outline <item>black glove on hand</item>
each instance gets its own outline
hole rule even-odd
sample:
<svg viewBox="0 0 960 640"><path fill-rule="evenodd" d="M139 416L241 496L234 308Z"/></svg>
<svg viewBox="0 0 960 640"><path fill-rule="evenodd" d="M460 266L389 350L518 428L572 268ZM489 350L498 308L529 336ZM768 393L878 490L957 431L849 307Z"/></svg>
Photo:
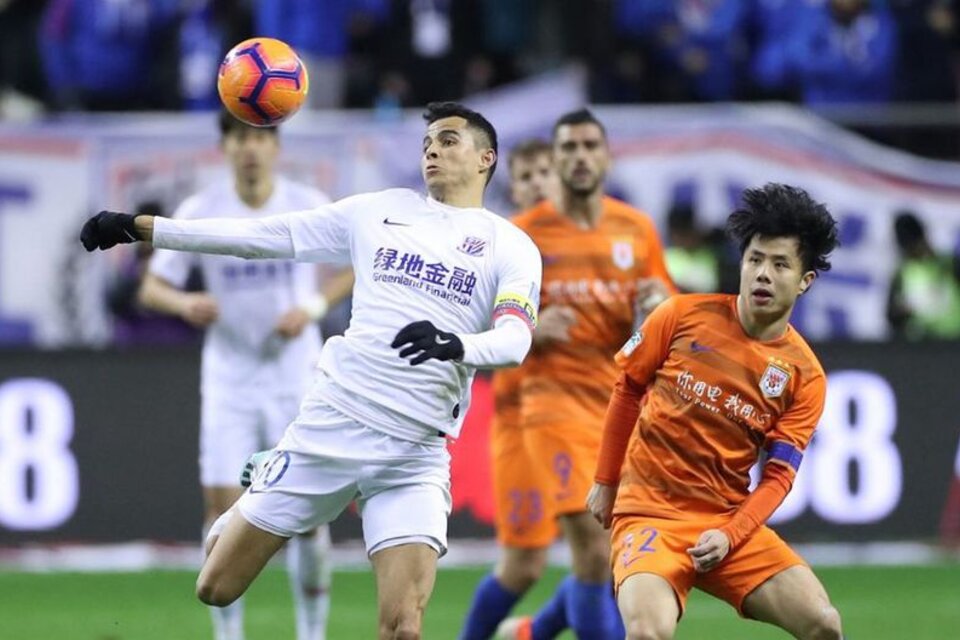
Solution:
<svg viewBox="0 0 960 640"><path fill-rule="evenodd" d="M431 358L443 361L456 360L462 358L464 354L464 348L461 340L454 334L438 330L430 321L423 320L412 323L399 330L390 347L397 348L410 344L399 352L399 356L403 358L415 354L419 354L410 360L410 365L418 365Z"/></svg>
<svg viewBox="0 0 960 640"><path fill-rule="evenodd" d="M102 211L86 221L81 230L80 239L85 249L90 252L97 248L104 250L108 249L120 243L131 243L141 239L135 229L134 223L135 215L106 211Z"/></svg>

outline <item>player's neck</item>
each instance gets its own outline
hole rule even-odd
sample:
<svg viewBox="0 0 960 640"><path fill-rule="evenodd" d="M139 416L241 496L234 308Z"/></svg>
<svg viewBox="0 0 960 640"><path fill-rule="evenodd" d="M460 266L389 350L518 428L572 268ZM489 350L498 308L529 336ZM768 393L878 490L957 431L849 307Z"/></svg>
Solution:
<svg viewBox="0 0 960 640"><path fill-rule="evenodd" d="M274 183L272 179L269 178L260 180L249 180L237 179L235 183L235 189L240 200L250 208L257 209L261 207L268 201L272 194L274 189Z"/></svg>
<svg viewBox="0 0 960 640"><path fill-rule="evenodd" d="M484 186L474 187L469 186L458 189L450 189L436 188L429 191L430 196L435 200L449 206L461 208L483 208L483 202Z"/></svg>
<svg viewBox="0 0 960 640"><path fill-rule="evenodd" d="M739 321L745 333L752 338L759 341L770 341L782 337L786 332L792 310L792 306L785 314L767 317L752 314L742 296L738 295L736 302Z"/></svg>
<svg viewBox="0 0 960 640"><path fill-rule="evenodd" d="M560 211L581 228L591 228L595 227L602 213L603 192L599 189L589 194L583 195L565 189L561 192L560 201Z"/></svg>

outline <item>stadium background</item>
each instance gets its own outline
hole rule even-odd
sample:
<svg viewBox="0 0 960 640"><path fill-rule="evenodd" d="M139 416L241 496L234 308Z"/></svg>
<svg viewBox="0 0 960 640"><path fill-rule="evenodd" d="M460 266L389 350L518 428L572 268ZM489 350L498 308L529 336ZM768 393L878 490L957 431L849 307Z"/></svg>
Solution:
<svg viewBox="0 0 960 640"><path fill-rule="evenodd" d="M608 127L614 157L611 192L648 211L664 231L671 204L691 203L704 227L720 225L744 187L772 180L798 184L829 205L840 222L842 243L833 269L801 301L794 322L813 343L830 375L827 410L793 492L775 516L778 530L822 563L921 564L915 578L870 573L831 574L852 609L871 602L878 608L863 618L890 615L880 590L869 584L894 581L911 585L914 610L897 615L914 638L950 637L960 625L960 612L941 603L960 601L956 548L960 533L960 400L955 381L960 342L895 340L885 317L889 283L898 261L892 220L904 208L917 212L938 252L960 254L960 111L957 107L957 8L954 2L877 1L869 10L894 24L892 49L866 41L861 72L887 90L824 100L801 83L769 86L757 74L759 52L777 32L777 6L802 5L815 12L822 2L733 1L646 3L661 10L636 19L637 2L503 0L318 2L317 28L305 34L257 31L269 3L156 0L0 1L0 433L0 583L5 594L75 592L91 579L58 572L38 584L23 569L192 567L198 530L201 503L197 485L198 348L195 333L130 309L129 292L143 260L132 248L87 256L75 240L82 220L100 208L128 210L149 204L169 213L183 197L224 174L214 124L211 74L226 47L250 33L286 37L317 63L314 90L333 103L300 113L283 131L282 172L322 188L335 197L391 186L419 186L417 156L422 128L417 107L430 98L464 98L498 126L502 151L530 135L548 135L554 117L589 103ZM427 630L455 628L476 576L452 567L492 558L488 451L489 387L481 376L475 390L477 401L454 453L454 550L446 565L458 587L437 595ZM112 605L66 600L60 637L107 637ZM675 30L682 43L713 61L714 74L697 73L667 48L650 24ZM1 616L24 623L10 638L53 637L54 629L33 620L33 610L7 598ZM354 562L359 521L348 513L333 528L345 564ZM90 612L103 609L105 627L72 636L69 612ZM335 593L334 622L346 629L372 612L372 604L344 619L347 597ZM508 214L505 165L487 197L489 208ZM260 621L267 628L284 628L289 607L279 604ZM852 637L906 637L896 626L879 624ZM107 58L127 57L138 66L103 74ZM166 590L190 599L189 569ZM113 587L134 594L164 580L146 572L136 587ZM128 619L116 638L152 637ZM325 323L329 332L341 329L348 313L341 307ZM181 637L204 637L203 616L188 624ZM70 80L64 61L87 71ZM864 590L842 591L860 579Z"/></svg>

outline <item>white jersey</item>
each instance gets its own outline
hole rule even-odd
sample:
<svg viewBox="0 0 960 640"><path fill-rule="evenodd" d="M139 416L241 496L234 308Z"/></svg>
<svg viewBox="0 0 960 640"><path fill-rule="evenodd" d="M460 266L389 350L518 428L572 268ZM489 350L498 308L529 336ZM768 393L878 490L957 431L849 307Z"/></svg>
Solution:
<svg viewBox="0 0 960 640"><path fill-rule="evenodd" d="M282 338L275 330L279 319L284 313L303 304L318 293L317 267L289 260L246 260L232 256L192 254L158 249L150 261L149 272L178 287L184 287L192 266L200 268L206 289L218 304L219 318L206 329L202 358L201 386L205 393L226 390L234 392L245 389L273 389L302 394L308 385L320 351L321 339L317 323L310 323L299 336L293 339ZM272 195L261 208L253 209L240 200L231 180L220 181L184 201L174 214L174 218L185 220L200 218L253 218L294 210L317 207L330 201L323 192L277 177Z"/></svg>
<svg viewBox="0 0 960 640"><path fill-rule="evenodd" d="M415 321L429 320L440 330L463 335L488 331L497 315L518 315L532 326L535 322L541 279L541 256L532 241L512 223L483 208L450 207L409 189L393 189L351 197L310 211L278 216L226 229L196 225L179 226L160 219L154 224L154 244L183 250L237 253L250 257L283 255L310 262L351 262L356 276L351 323L344 336L328 339L320 359L321 374L302 404L299 421L309 421L309 408L314 399L330 405L354 419L401 438L416 439L442 431L457 437L469 404L474 367L460 362L430 360L414 367L390 345L400 329Z"/></svg>

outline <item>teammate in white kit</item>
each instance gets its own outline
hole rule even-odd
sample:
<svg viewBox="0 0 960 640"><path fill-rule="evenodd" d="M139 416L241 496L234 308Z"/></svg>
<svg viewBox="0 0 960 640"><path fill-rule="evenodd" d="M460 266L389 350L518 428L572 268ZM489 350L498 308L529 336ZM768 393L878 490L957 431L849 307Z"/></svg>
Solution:
<svg viewBox="0 0 960 640"><path fill-rule="evenodd" d="M541 280L541 256L530 239L511 223L482 207L482 196L497 162L496 132L481 115L454 103L433 103L427 107L421 166L429 197L404 188L360 195L312 210L263 218L175 221L103 211L85 224L80 237L87 250L107 249L120 242L151 241L156 247L257 258L293 258L303 262L351 262L356 276L351 324L344 336L330 339L323 348L317 378L272 457L235 506L241 517L231 517L217 538L198 579L197 592L203 602L224 606L239 598L274 553L293 535L334 519L355 497L360 507L366 547L377 577L380 638L419 638L423 612L434 585L437 558L445 552L447 517L450 511L449 462L444 435L457 436L469 405L470 385L476 368L514 366L523 360L531 344Z"/></svg>
<svg viewBox="0 0 960 640"><path fill-rule="evenodd" d="M242 495L236 479L250 453L275 445L297 412L300 399L308 388L322 343L317 322L328 307L348 295L353 278L349 268L328 279L318 294L318 266L290 261L246 261L232 256L213 256L158 250L154 255L139 292L143 306L179 317L205 330L201 378L200 476L204 500L204 531ZM274 175L279 146L276 128L253 128L223 111L220 116L221 147L233 174L186 200L176 211L173 218L186 220L206 216L253 218L293 210L314 208L330 201L324 193ZM292 538L287 547L287 561L297 613L298 640L320 640L325 637L330 581L328 526ZM216 640L243 640L242 600L227 607L211 609ZM207 292L182 292L193 267L200 269Z"/></svg>

